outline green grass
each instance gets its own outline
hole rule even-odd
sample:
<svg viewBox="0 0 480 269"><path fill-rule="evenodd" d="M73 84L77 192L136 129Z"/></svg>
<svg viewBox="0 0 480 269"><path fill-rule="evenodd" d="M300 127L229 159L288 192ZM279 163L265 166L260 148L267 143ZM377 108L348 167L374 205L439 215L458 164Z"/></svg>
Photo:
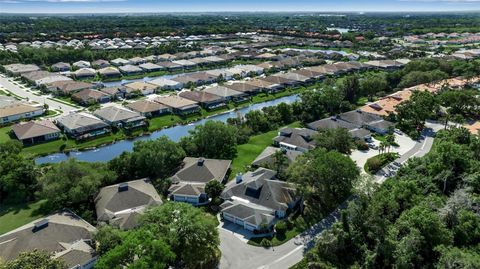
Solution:
<svg viewBox="0 0 480 269"><path fill-rule="evenodd" d="M0 235L17 228L43 216L39 211L40 207L46 200L39 201L30 203L13 205L0 205Z"/></svg>
<svg viewBox="0 0 480 269"><path fill-rule="evenodd" d="M258 237L250 239L247 243L254 246L260 247L261 245L261 241L264 239L268 239L273 247L278 246L288 241L293 238L300 233L302 232L296 229L291 229L293 230L289 230L284 234L286 235L281 235L281 236L277 234L273 237Z"/></svg>
<svg viewBox="0 0 480 269"><path fill-rule="evenodd" d="M8 126L0 128L0 143L4 143L10 141L11 139L8 133L11 129L11 126Z"/></svg>
<svg viewBox="0 0 480 269"><path fill-rule="evenodd" d="M264 149L272 144L273 140L278 134L278 130L274 130L272 131L250 137L248 143L237 146L237 157L232 160L231 171L230 177L233 178L238 173L247 171L250 165L255 159ZM300 127L300 122L295 122L291 124L290 123L289 127Z"/></svg>

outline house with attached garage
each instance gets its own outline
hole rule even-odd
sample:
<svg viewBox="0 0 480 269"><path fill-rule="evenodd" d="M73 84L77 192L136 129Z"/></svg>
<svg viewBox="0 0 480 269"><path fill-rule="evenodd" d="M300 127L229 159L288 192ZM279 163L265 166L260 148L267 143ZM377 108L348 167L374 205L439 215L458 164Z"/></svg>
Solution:
<svg viewBox="0 0 480 269"><path fill-rule="evenodd" d="M153 117L165 114L171 112L171 108L167 106L153 101L145 100L140 100L127 104L126 107L141 114L142 116L149 117Z"/></svg>
<svg viewBox="0 0 480 269"><path fill-rule="evenodd" d="M169 189L168 199L179 202L186 202L196 206L203 205L209 203L209 198L205 192L205 187L208 182L213 181L217 181L223 183L227 178L231 163L231 160L210 159L186 157L183 161L183 166L175 175L171 177L172 184Z"/></svg>
<svg viewBox="0 0 480 269"><path fill-rule="evenodd" d="M23 119L27 119L43 115L44 111L43 106L39 105L30 104L20 101L16 101L9 103L5 103L4 105L0 105L0 125L18 121Z"/></svg>
<svg viewBox="0 0 480 269"><path fill-rule="evenodd" d="M197 102L188 99L175 95L170 95L168 96L160 96L155 98L154 101L172 108L172 112L175 114L180 115L186 115L199 112L200 111L200 107Z"/></svg>
<svg viewBox="0 0 480 269"><path fill-rule="evenodd" d="M179 96L199 103L201 105L206 109L215 109L220 108L226 106L226 101L223 97L203 91L190 91L186 90L188 91L183 91L179 93Z"/></svg>
<svg viewBox="0 0 480 269"><path fill-rule="evenodd" d="M105 134L110 132L110 126L105 122L90 114L82 112L74 112L67 115L62 116L56 119L57 126L61 128L67 135L77 140L81 140L88 139Z"/></svg>
<svg viewBox="0 0 480 269"><path fill-rule="evenodd" d="M59 138L61 132L59 128L54 125L51 121L47 120L42 120L40 121L33 121L23 122L13 125L12 129L16 137L25 145L29 145L41 142L47 141L54 140Z"/></svg>
<svg viewBox="0 0 480 269"><path fill-rule="evenodd" d="M95 205L98 223L103 224L108 224L119 228L123 230L131 229L138 226L138 218L148 207L155 206L162 204L161 198L155 188L151 183L149 179L141 179L103 187L96 196L95 201Z"/></svg>
<svg viewBox="0 0 480 269"><path fill-rule="evenodd" d="M294 150L302 152L305 152L314 148L315 148L315 144L314 137L318 132L310 129L304 128L284 128L279 131L278 136L274 138L274 145L285 149Z"/></svg>
<svg viewBox="0 0 480 269"><path fill-rule="evenodd" d="M23 252L29 252L37 249L51 254L53 259L58 259L65 263L65 268L74 269L88 269L93 268L97 258L93 238L96 228L81 218L70 211L64 210L33 221L0 236L0 259L7 261L14 260Z"/></svg>
<svg viewBox="0 0 480 269"><path fill-rule="evenodd" d="M260 231L272 228L277 220L285 218L292 212L297 209L301 199L295 195L295 189L289 183L275 179L276 172L265 168L258 168L257 170L248 172L243 175L237 175L236 180L229 182L221 196L225 201L221 206L221 215L224 220L229 221L241 226L245 229L251 231Z"/></svg>
<svg viewBox="0 0 480 269"><path fill-rule="evenodd" d="M115 106L104 107L99 109L94 112L94 115L98 117L106 122L112 126L119 128L130 129L145 126L146 124L146 118L139 113L134 111L128 110L128 109Z"/></svg>

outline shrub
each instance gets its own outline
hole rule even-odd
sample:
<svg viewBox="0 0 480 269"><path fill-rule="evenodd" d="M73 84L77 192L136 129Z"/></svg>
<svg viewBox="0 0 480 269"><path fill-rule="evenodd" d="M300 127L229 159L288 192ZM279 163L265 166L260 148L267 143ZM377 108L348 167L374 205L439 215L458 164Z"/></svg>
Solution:
<svg viewBox="0 0 480 269"><path fill-rule="evenodd" d="M281 220L279 221L275 224L275 231L280 235L284 235L286 233L287 229L287 224L285 223L286 222Z"/></svg>
<svg viewBox="0 0 480 269"><path fill-rule="evenodd" d="M262 247L266 248L270 248L272 244L271 245L271 241L266 238L263 238L260 244L261 244Z"/></svg>
<svg viewBox="0 0 480 269"><path fill-rule="evenodd" d="M365 141L361 140L356 140L355 143L356 148L359 150L360 150L364 151L369 149L368 145Z"/></svg>

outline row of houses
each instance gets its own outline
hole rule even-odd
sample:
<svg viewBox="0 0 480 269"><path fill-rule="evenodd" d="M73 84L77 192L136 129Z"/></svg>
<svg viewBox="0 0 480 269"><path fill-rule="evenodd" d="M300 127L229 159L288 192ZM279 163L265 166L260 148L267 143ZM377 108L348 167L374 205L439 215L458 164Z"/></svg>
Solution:
<svg viewBox="0 0 480 269"><path fill-rule="evenodd" d="M31 103L23 101L20 101L12 97L8 96L0 96L0 125L3 125L27 119L38 117L44 114L45 110L43 106L39 104Z"/></svg>

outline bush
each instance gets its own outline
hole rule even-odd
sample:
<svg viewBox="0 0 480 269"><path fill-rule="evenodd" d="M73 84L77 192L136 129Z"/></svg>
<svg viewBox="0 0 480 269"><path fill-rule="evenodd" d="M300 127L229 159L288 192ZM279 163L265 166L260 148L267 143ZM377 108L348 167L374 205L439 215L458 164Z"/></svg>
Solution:
<svg viewBox="0 0 480 269"><path fill-rule="evenodd" d="M365 171L370 174L374 174L376 173L383 167L387 164L394 161L398 156L398 153L383 153L368 159L364 167Z"/></svg>
<svg viewBox="0 0 480 269"><path fill-rule="evenodd" d="M365 151L369 149L368 145L365 141L361 140L356 140L355 143L355 145L358 150Z"/></svg>
<svg viewBox="0 0 480 269"><path fill-rule="evenodd" d="M287 225L286 225L285 221L279 220L281 221L278 221L275 225L275 229L276 233L280 235L284 235L286 233L287 229Z"/></svg>
<svg viewBox="0 0 480 269"><path fill-rule="evenodd" d="M266 238L263 238L260 244L261 244L262 247L266 248L270 248L272 246L271 241Z"/></svg>

